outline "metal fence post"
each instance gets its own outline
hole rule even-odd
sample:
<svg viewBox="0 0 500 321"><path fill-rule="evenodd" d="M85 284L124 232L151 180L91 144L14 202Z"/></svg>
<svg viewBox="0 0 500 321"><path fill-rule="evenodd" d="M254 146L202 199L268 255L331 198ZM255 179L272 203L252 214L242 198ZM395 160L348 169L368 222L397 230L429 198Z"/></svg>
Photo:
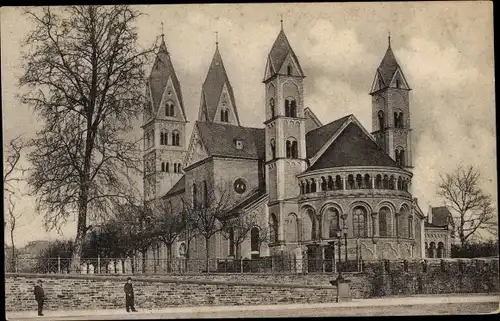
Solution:
<svg viewBox="0 0 500 321"><path fill-rule="evenodd" d="M61 263L60 265L61 261L60 256L58 256L58 260L57 263L58 261L57 269L59 275L61 272Z"/></svg>
<svg viewBox="0 0 500 321"><path fill-rule="evenodd" d="M100 274L101 265L100 264L100 256L98 253L97 258L97 274Z"/></svg>
<svg viewBox="0 0 500 321"><path fill-rule="evenodd" d="M243 273L243 259L244 258L240 257L240 273Z"/></svg>

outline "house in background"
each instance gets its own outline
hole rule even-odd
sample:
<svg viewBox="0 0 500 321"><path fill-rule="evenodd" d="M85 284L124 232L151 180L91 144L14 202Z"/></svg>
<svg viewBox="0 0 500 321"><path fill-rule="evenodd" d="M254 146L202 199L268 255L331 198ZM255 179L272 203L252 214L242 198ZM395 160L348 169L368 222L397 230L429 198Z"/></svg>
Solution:
<svg viewBox="0 0 500 321"><path fill-rule="evenodd" d="M440 258L451 257L451 248L454 238L454 231L455 227L452 215L448 208L446 206L436 207L429 206L429 210L425 224L425 249L426 257L431 258Z"/></svg>

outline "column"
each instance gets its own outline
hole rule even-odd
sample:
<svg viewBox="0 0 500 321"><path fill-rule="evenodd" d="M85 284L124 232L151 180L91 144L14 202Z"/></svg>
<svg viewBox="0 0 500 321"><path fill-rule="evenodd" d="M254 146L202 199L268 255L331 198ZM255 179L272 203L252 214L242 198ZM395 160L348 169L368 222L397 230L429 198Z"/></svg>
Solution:
<svg viewBox="0 0 500 321"><path fill-rule="evenodd" d="M378 213L376 212L372 212L371 214L372 220L372 225L373 223L372 229L373 227L372 236L375 237L379 237L379 230Z"/></svg>
<svg viewBox="0 0 500 321"><path fill-rule="evenodd" d="M346 177L344 176L341 177L342 181L342 186L343 190L346 190Z"/></svg>
<svg viewBox="0 0 500 321"><path fill-rule="evenodd" d="M376 177L371 177L371 183L372 189L375 189L375 181Z"/></svg>
<svg viewBox="0 0 500 321"><path fill-rule="evenodd" d="M322 181L320 176L319 178L315 178L316 188L316 190L317 192L322 191L321 187L321 183Z"/></svg>

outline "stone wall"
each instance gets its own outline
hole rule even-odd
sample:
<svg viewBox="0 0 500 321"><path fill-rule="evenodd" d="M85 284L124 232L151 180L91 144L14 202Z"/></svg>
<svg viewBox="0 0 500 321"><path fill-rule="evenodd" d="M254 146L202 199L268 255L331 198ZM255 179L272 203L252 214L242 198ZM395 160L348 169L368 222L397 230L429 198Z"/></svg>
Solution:
<svg viewBox="0 0 500 321"><path fill-rule="evenodd" d="M241 282L229 282L202 280L177 280L170 278L134 277L134 288L136 300L136 305L139 309L160 308L180 306L235 305L276 304L307 303L322 303L335 302L336 296L336 288L330 285L326 286L309 286L297 284L281 284ZM16 274L6 274L5 281L5 304L7 311L23 311L36 309L33 292L34 283L39 279L43 279L45 292L47 297L46 310L101 309L123 308L125 303L123 288L126 276L56 275Z"/></svg>

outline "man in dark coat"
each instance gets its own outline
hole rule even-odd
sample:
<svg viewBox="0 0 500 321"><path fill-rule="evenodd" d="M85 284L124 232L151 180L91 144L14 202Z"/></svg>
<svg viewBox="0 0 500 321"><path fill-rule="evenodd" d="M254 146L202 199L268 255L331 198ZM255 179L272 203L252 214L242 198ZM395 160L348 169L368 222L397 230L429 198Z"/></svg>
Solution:
<svg viewBox="0 0 500 321"><path fill-rule="evenodd" d="M129 308L130 308L132 312L137 312L137 311L134 306L134 293L132 283L132 281L130 277L128 277L127 280L127 282L124 287L124 291L126 296L126 311L129 312Z"/></svg>
<svg viewBox="0 0 500 321"><path fill-rule="evenodd" d="M38 314L39 316L43 316L42 310L43 312L43 306L45 298L44 290L43 289L42 284L42 280L38 280L36 286L35 284L34 290L35 300L37 301L38 305Z"/></svg>

